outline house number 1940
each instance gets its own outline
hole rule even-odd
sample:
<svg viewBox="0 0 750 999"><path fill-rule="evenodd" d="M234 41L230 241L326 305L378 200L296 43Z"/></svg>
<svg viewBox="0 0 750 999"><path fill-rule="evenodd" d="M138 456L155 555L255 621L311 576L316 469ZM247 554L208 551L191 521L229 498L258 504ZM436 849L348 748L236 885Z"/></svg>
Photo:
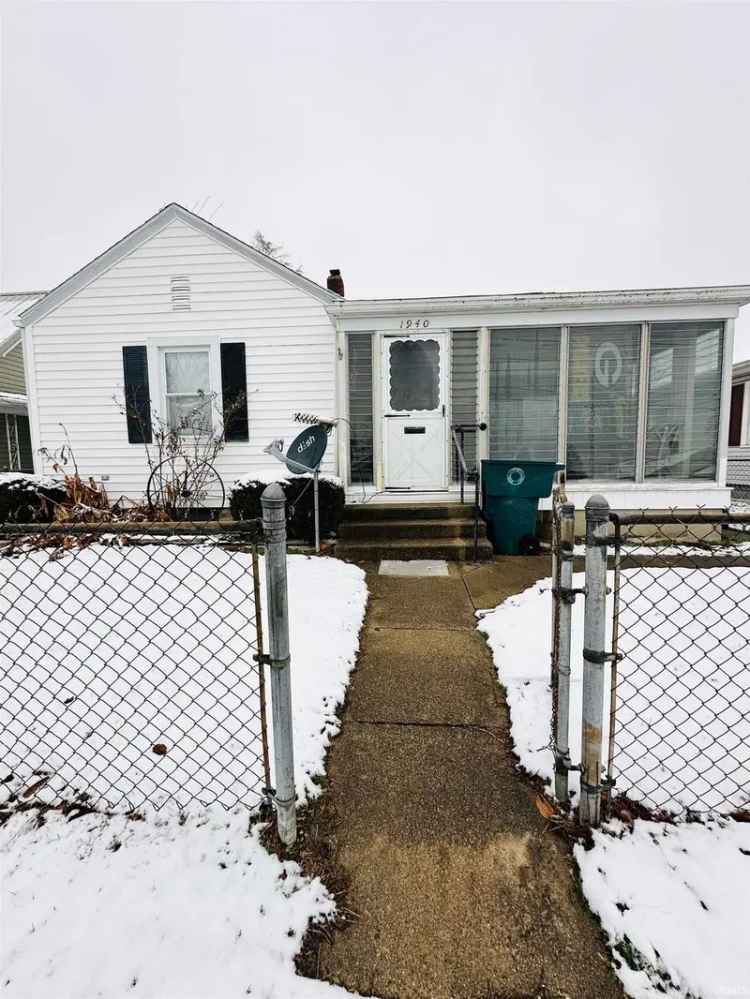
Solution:
<svg viewBox="0 0 750 999"><path fill-rule="evenodd" d="M402 319L399 328L403 330L407 330L425 328L425 329L429 327L430 323L429 319L418 319L414 320L410 319Z"/></svg>

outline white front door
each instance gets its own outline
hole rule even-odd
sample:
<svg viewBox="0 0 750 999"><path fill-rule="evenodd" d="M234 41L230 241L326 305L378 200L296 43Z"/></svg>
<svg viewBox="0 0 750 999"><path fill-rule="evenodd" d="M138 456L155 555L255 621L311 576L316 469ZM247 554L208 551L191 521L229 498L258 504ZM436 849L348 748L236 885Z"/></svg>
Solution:
<svg viewBox="0 0 750 999"><path fill-rule="evenodd" d="M447 489L447 403L449 334L444 333L408 336L384 335L381 362L383 390L383 432L385 485L386 489L439 490Z"/></svg>

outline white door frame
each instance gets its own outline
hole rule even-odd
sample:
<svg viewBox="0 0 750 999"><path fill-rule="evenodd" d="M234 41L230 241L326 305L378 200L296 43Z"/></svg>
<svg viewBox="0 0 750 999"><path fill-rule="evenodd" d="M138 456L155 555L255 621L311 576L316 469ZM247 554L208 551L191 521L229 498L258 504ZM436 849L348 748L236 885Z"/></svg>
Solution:
<svg viewBox="0 0 750 999"><path fill-rule="evenodd" d="M382 333L378 338L378 395L377 420L382 453L383 484L385 489L401 492L445 491L449 488L450 465L450 392L451 336L448 330L429 331L408 333ZM437 340L440 349L439 408L443 410L436 418L436 410L427 416L430 421L442 423L442 469L438 480L429 488L416 484L412 487L389 485L389 475L388 433L386 425L389 421L387 400L389 380L388 353L390 345L394 340L408 341L412 340ZM422 415L416 411L412 418L417 423Z"/></svg>

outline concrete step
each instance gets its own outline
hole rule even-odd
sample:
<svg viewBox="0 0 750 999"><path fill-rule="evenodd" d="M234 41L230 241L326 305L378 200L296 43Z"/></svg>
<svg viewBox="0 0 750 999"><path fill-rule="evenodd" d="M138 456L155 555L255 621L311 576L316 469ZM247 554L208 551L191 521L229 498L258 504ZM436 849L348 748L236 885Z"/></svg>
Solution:
<svg viewBox="0 0 750 999"><path fill-rule="evenodd" d="M452 538L412 538L381 540L376 539L351 541L337 541L336 546L336 556L349 561L358 562L372 562L387 559L407 560L416 559L443 559L447 561L471 561L473 557L473 540L469 538ZM479 537L477 559L484 562L493 558L493 549L491 543L484 537Z"/></svg>
<svg viewBox="0 0 750 999"><path fill-rule="evenodd" d="M403 520L471 519L473 512L473 496L472 502L443 504L400 503L378 504L374 503L352 504L345 507L343 520L347 522L360 521Z"/></svg>
<svg viewBox="0 0 750 999"><path fill-rule="evenodd" d="M414 539L473 538L474 528L474 520L463 518L387 520L358 520L341 522L337 530L338 538L349 543L358 543L365 540ZM478 537L486 537L486 526L481 517L478 524Z"/></svg>

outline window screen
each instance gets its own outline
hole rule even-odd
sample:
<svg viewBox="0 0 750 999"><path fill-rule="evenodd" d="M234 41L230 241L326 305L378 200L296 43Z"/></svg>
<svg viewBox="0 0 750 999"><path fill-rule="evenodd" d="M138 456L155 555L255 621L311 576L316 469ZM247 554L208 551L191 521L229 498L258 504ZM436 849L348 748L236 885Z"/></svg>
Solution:
<svg viewBox="0 0 750 999"><path fill-rule="evenodd" d="M490 457L495 459L522 458L529 460L556 460L558 455L558 428L560 349L560 328L523 328L491 330L490 349Z"/></svg>
<svg viewBox="0 0 750 999"><path fill-rule="evenodd" d="M639 324L601 326L579 326L570 328L569 351L567 471L568 479L634 480L635 476L641 330Z"/></svg>
<svg viewBox="0 0 750 999"><path fill-rule="evenodd" d="M720 414L723 341L723 324L714 322L654 323L651 328L650 359L645 473L647 478L692 479L714 479L716 475L718 432Z"/></svg>
<svg viewBox="0 0 750 999"><path fill-rule="evenodd" d="M440 347L437 340L393 340L389 348L389 385L390 407L392 411L402 412L413 411L434 411L440 403Z"/></svg>

